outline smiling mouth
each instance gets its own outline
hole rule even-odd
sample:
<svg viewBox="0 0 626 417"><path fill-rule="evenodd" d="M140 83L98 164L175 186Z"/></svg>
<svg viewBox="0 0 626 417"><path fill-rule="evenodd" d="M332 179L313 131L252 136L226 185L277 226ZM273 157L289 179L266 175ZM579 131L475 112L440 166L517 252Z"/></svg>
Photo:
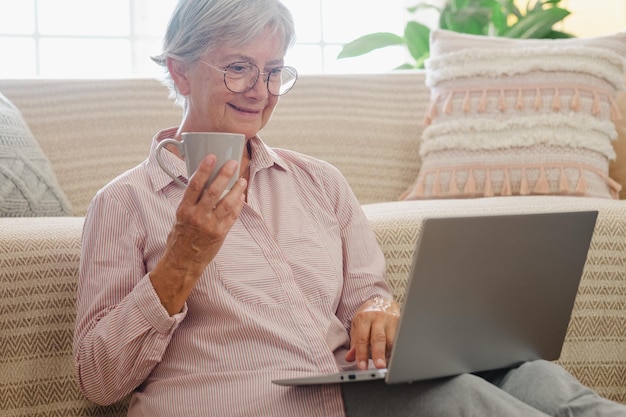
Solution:
<svg viewBox="0 0 626 417"><path fill-rule="evenodd" d="M241 108L236 106L232 104L229 104L232 108L240 112L241 112L249 114L257 114L260 112L257 110L253 110Z"/></svg>

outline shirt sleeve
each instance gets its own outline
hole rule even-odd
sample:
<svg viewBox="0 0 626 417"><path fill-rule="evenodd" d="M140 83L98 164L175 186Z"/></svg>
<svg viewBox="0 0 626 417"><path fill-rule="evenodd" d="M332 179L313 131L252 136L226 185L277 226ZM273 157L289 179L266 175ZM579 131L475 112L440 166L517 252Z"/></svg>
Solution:
<svg viewBox="0 0 626 417"><path fill-rule="evenodd" d="M359 308L367 301L376 297L393 298L385 279L385 272L386 266L384 256L369 222L356 197L345 179L339 171L331 167L326 171L324 185L326 193L335 211L340 227L343 256L343 271L344 281L341 300L337 310L337 315L349 333L352 318Z"/></svg>
<svg viewBox="0 0 626 417"><path fill-rule="evenodd" d="M84 223L77 295L77 316L73 350L79 386L85 395L94 402L104 405L119 401L129 394L146 379L152 370L161 360L175 330L186 314L186 309L171 318L162 305L152 285L144 263L143 239L136 222L128 212L110 196L100 192L90 206Z"/></svg>

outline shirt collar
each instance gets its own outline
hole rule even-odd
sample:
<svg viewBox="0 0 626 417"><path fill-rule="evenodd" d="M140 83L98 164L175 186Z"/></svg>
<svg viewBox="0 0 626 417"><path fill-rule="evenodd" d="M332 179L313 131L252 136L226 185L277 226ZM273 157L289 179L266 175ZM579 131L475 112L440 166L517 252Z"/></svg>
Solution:
<svg viewBox="0 0 626 417"><path fill-rule="evenodd" d="M257 171L266 168L270 168L275 165L288 172L288 166L282 158L276 153L274 149L265 144L259 136L255 136L249 140L251 152L251 168Z"/></svg>

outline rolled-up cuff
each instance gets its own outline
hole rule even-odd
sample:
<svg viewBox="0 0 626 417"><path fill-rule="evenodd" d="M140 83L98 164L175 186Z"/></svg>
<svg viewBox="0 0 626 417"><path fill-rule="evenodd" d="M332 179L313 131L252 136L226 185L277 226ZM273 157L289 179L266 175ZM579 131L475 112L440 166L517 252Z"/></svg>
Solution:
<svg viewBox="0 0 626 417"><path fill-rule="evenodd" d="M135 301L139 309L147 320L156 331L162 334L167 334L173 332L187 315L187 306L186 304L181 312L174 315L170 316L165 308L161 303L157 293L152 285L149 274L146 274L142 280L138 283L133 292L135 297Z"/></svg>

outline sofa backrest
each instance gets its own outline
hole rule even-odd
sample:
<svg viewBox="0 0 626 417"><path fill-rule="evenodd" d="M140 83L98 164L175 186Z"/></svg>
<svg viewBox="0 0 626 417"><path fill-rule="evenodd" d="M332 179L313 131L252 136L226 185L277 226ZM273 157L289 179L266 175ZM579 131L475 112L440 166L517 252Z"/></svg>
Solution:
<svg viewBox="0 0 626 417"><path fill-rule="evenodd" d="M292 92L282 98L272 119L260 135L270 145L289 148L323 159L338 167L347 179L361 204L397 200L400 194L414 182L419 169L419 140L423 127L422 122L430 101L430 90L424 86L424 72L403 72L390 74L360 75L331 75L303 76Z"/></svg>
<svg viewBox="0 0 626 417"><path fill-rule="evenodd" d="M282 97L272 119L260 136L270 145L292 149L326 160L339 168L346 177L362 203L394 200L413 182L418 170L418 141L422 127L421 122L429 101L429 91L424 85L423 72L397 74L357 75L303 75L289 95ZM158 80L124 79L120 80L0 80L0 91L20 109L33 134L52 163L60 185L72 204L75 215L83 215L91 199L100 188L117 175L139 163L147 157L151 139L157 130L178 125L182 111L168 98L168 91Z"/></svg>
<svg viewBox="0 0 626 417"><path fill-rule="evenodd" d="M90 201L98 190L117 175L139 163L147 157L152 136L159 129L177 124L180 119L180 110L169 100L166 88L155 80L4 80L0 84L0 92L15 104L21 112L34 136L51 162L59 183L72 205L75 215L84 215Z"/></svg>

